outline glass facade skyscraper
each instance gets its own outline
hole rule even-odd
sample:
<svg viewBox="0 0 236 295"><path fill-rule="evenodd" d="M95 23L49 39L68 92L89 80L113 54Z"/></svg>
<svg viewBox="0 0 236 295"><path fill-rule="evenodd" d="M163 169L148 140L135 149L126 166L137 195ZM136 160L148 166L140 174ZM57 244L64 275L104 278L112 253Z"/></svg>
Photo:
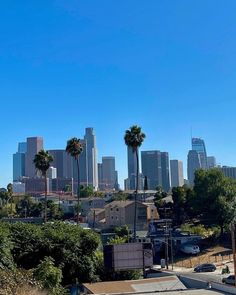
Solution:
<svg viewBox="0 0 236 295"><path fill-rule="evenodd" d="M25 176L25 154L27 150L27 146L26 142L22 142L18 144L18 151L14 154L13 155L13 182L15 182L20 181L23 176Z"/></svg>
<svg viewBox="0 0 236 295"><path fill-rule="evenodd" d="M201 163L200 154L195 150L190 150L188 153L187 166L188 180L190 185L192 186L194 185L195 171L201 168Z"/></svg>
<svg viewBox="0 0 236 295"><path fill-rule="evenodd" d="M161 186L162 187L164 191L168 192L170 188L170 183L169 162L169 154L166 152L161 152L157 150L153 150L155 151L142 151L141 154L142 169L142 173L145 178L146 175L148 182L148 189L155 190L157 186Z"/></svg>
<svg viewBox="0 0 236 295"><path fill-rule="evenodd" d="M141 156L142 172L144 177L147 177L148 185L148 189L153 190L155 190L157 186L162 186L162 176L161 157L161 151L157 151L153 150L155 151L143 151L141 152Z"/></svg>
<svg viewBox="0 0 236 295"><path fill-rule="evenodd" d="M200 162L201 168L206 170L208 168L207 161L207 154L204 140L200 138L192 138L192 150L196 151L199 154L200 158Z"/></svg>

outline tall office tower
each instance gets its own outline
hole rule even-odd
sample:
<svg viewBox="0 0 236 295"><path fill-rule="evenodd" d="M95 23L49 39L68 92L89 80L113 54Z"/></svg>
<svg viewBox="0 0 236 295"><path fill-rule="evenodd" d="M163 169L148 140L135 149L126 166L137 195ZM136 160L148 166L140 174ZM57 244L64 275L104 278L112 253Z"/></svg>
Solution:
<svg viewBox="0 0 236 295"><path fill-rule="evenodd" d="M161 159L162 177L162 187L165 192L168 192L170 189L170 179L169 162L169 156L168 152L161 152Z"/></svg>
<svg viewBox="0 0 236 295"><path fill-rule="evenodd" d="M128 168L128 180L129 184L128 186L130 190L135 190L136 188L136 184L137 164L136 153L134 153L132 147L127 146L127 150ZM139 154L139 149L138 152Z"/></svg>
<svg viewBox="0 0 236 295"><path fill-rule="evenodd" d="M48 152L52 155L53 159L53 161L51 164L51 166L56 168L57 170L57 178L61 178L59 179L66 178L72 178L73 176L72 162L73 160L71 156L64 150L48 150Z"/></svg>
<svg viewBox="0 0 236 295"><path fill-rule="evenodd" d="M184 185L183 168L183 162L178 160L170 160L171 179L171 187L175 187L182 186Z"/></svg>
<svg viewBox="0 0 236 295"><path fill-rule="evenodd" d="M145 178L146 175L148 182L148 189L153 190L155 190L157 186L162 186L162 176L161 157L161 152L159 151L153 150L155 151L141 151L141 159L142 169L142 173Z"/></svg>
<svg viewBox="0 0 236 295"><path fill-rule="evenodd" d="M217 166L216 163L216 158L213 156L208 156L207 159L208 169L215 168Z"/></svg>
<svg viewBox="0 0 236 295"><path fill-rule="evenodd" d="M132 190L132 191L136 190L136 175L132 174L131 177L132 178L128 178L124 180L124 184L125 190ZM139 173L138 184L138 190L143 190L144 186L144 177L142 173Z"/></svg>
<svg viewBox="0 0 236 295"><path fill-rule="evenodd" d="M102 190L106 190L117 189L118 185L118 174L116 170L115 169L115 157L102 157L102 163L99 163L98 166L98 171L99 189Z"/></svg>
<svg viewBox="0 0 236 295"><path fill-rule="evenodd" d="M113 189L115 188L116 180L115 160L115 157L102 157L102 180L104 189Z"/></svg>
<svg viewBox="0 0 236 295"><path fill-rule="evenodd" d="M22 142L18 143L18 152L21 153L26 153L27 149L27 143L25 142Z"/></svg>
<svg viewBox="0 0 236 295"><path fill-rule="evenodd" d="M14 154L13 155L13 182L15 182L20 181L23 176L25 176L25 155L27 147L26 142L22 142L18 144L18 151Z"/></svg>
<svg viewBox="0 0 236 295"><path fill-rule="evenodd" d="M51 166L48 170L47 177L50 179L56 179L57 177L57 168Z"/></svg>
<svg viewBox="0 0 236 295"><path fill-rule="evenodd" d="M103 190L103 184L102 169L102 163L98 163L98 184L99 190Z"/></svg>
<svg viewBox="0 0 236 295"><path fill-rule="evenodd" d="M194 150L199 154L200 158L200 164L202 169L208 169L207 160L207 154L205 145L204 140L203 140L200 138L192 138L192 150Z"/></svg>
<svg viewBox="0 0 236 295"><path fill-rule="evenodd" d="M42 149L43 149L43 138L41 137L30 137L28 138L27 139L27 151L25 155L25 176L28 177L33 178L37 176L37 174L33 161L36 154Z"/></svg>
<svg viewBox="0 0 236 295"><path fill-rule="evenodd" d="M116 169L115 174L115 187L114 187L116 191L119 191L120 189L119 181L118 176L118 172Z"/></svg>
<svg viewBox="0 0 236 295"><path fill-rule="evenodd" d="M88 185L92 186L95 190L98 188L98 175L97 156L96 137L94 133L93 128L86 128L86 132L84 138L84 139L86 142L86 152L84 155L85 156L87 157L83 160L85 160L87 164L87 181ZM83 153L82 154L81 156L83 156Z"/></svg>
<svg viewBox="0 0 236 295"><path fill-rule="evenodd" d="M194 174L196 170L201 168L201 163L200 154L195 150L190 150L188 153L187 168L187 170L189 185L192 186L194 185L194 179L195 175Z"/></svg>

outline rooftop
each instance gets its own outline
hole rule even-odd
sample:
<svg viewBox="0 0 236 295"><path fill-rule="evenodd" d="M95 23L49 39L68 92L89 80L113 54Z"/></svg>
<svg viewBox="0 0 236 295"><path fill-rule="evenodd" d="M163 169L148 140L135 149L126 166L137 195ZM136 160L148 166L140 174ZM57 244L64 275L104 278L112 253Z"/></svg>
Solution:
<svg viewBox="0 0 236 295"><path fill-rule="evenodd" d="M182 282L175 276L166 276L168 277L163 277L137 280L121 281L101 282L89 284L83 284L90 294L112 294L117 293L119 294L128 293L153 292L169 290L185 290L186 288Z"/></svg>

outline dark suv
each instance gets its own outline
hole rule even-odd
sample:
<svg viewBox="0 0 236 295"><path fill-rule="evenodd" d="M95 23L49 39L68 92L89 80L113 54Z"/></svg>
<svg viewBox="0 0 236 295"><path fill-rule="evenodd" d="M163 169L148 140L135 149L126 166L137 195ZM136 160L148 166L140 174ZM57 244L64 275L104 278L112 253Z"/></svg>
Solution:
<svg viewBox="0 0 236 295"><path fill-rule="evenodd" d="M203 264L196 266L194 269L195 272L212 272L216 270L216 266L213 264Z"/></svg>
<svg viewBox="0 0 236 295"><path fill-rule="evenodd" d="M227 277L222 279L222 282L227 284L234 285L235 283L235 276L233 275L231 275Z"/></svg>

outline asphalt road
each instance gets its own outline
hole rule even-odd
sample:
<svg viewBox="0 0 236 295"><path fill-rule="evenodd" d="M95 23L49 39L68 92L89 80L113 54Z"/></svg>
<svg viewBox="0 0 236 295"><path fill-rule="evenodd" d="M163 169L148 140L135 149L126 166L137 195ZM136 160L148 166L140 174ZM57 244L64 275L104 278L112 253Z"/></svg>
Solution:
<svg viewBox="0 0 236 295"><path fill-rule="evenodd" d="M178 272L177 275L183 275L183 276L195 279L201 280L205 282L214 282L221 283L222 281L223 276L220 274L216 272L207 272L203 273L187 272ZM228 276L227 274L226 276Z"/></svg>

